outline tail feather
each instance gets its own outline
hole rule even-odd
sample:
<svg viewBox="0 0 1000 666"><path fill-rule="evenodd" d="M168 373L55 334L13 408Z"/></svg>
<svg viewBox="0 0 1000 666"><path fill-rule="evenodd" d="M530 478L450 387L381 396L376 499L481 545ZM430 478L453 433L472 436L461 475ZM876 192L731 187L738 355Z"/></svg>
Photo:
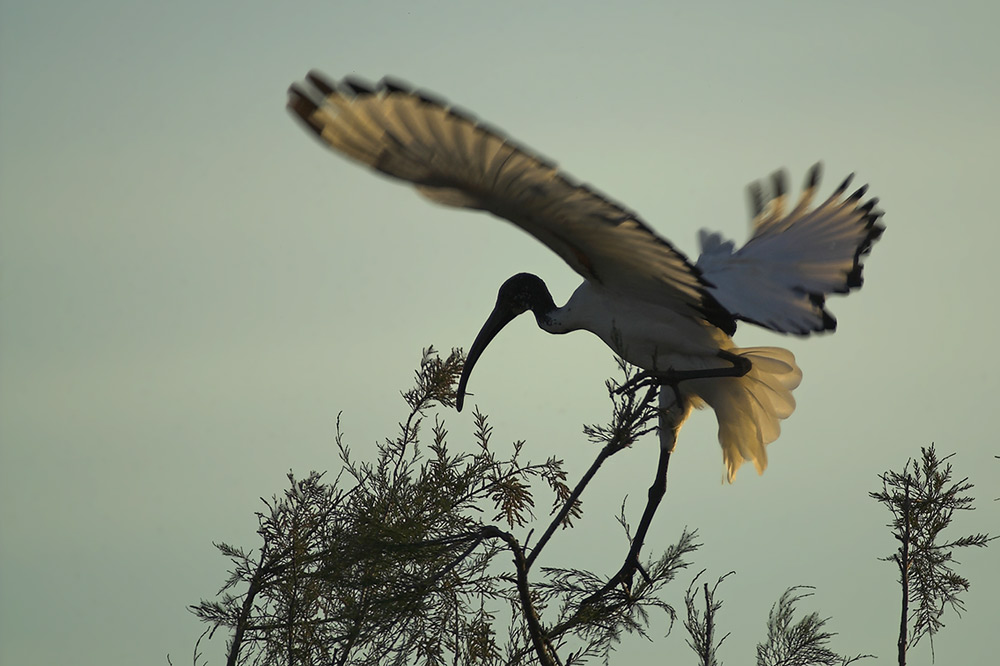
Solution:
<svg viewBox="0 0 1000 666"><path fill-rule="evenodd" d="M727 480L732 482L738 469L745 461L752 461L760 474L767 466L766 445L777 439L780 433L780 421L790 416L796 406L792 392L800 383L802 376L791 351L775 347L741 348L735 348L729 351L749 360L753 367L744 377L693 380L686 383L685 390L704 401L715 411L719 426L718 435L727 471Z"/></svg>

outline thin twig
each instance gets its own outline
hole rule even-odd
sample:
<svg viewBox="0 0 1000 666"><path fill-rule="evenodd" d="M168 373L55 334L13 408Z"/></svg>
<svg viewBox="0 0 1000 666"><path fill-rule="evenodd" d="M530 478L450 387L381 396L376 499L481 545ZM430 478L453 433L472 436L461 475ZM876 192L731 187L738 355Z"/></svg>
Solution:
<svg viewBox="0 0 1000 666"><path fill-rule="evenodd" d="M628 427L616 434L601 450L590 467L577 484L562 508L550 523L537 544L532 549L526 561L528 571L556 530L563 522L576 505L584 490L605 460L628 446L632 442L631 438L624 435L630 431ZM630 415L636 417L636 422L641 421L643 414L656 395L655 387L648 391L636 409L630 410Z"/></svg>
<svg viewBox="0 0 1000 666"><path fill-rule="evenodd" d="M577 484L561 510L551 522L537 544L532 548L531 553L526 560L526 567L529 571L533 563L556 530L572 509L588 484L605 460L622 449L619 445L616 449L614 441L603 447L590 467Z"/></svg>

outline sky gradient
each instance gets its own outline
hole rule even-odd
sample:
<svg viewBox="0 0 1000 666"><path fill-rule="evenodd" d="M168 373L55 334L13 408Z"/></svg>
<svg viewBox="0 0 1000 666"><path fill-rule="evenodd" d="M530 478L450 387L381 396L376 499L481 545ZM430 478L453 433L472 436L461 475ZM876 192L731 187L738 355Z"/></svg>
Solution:
<svg viewBox="0 0 1000 666"><path fill-rule="evenodd" d="M761 478L748 467L724 487L713 415L697 412L681 433L665 502L651 530L648 553L672 544L684 526L698 527L704 546L692 565L712 579L736 569L721 589L727 663L749 663L772 604L789 585L817 586L804 609L830 616L837 650L894 660L897 600L893 566L877 560L895 547L883 526L890 516L867 496L884 470L898 467L933 441L975 485L978 511L958 518L956 532L1000 531L1000 453L991 417L1000 389L989 333L997 330L995 182L1000 151L998 5L992 2L701 3L576 3L94 2L0 3L0 664L144 664L187 663L202 626L185 607L215 594L228 568L212 541L254 547L258 498L283 490L285 473L334 468L337 413L357 454L394 431L421 347L469 347L505 278L524 270L543 276L559 304L569 297L579 278L546 248L511 226L480 214L440 208L331 154L300 129L284 110L286 88L312 68L375 79L391 73L465 107L631 208L690 256L701 226L743 241L748 225L744 185L785 166L796 188L813 162L825 161L824 196L850 171L880 199L887 231L866 263L864 290L829 304L840 325L838 332L802 341L741 326L736 342L788 346L804 372L797 410L769 450L770 466ZM493 417L495 444L524 438L530 458L563 457L575 479L594 457L580 426L608 419L604 379L615 370L611 354L595 336L545 336L527 316L505 329L476 367L472 400ZM649 438L612 461L587 491L582 525L552 543L549 563L613 572L624 549L615 516L625 493L636 522L657 449ZM999 582L996 545L958 557L973 585L964 619L951 617L935 644L939 664L993 665ZM694 663L679 626L666 640L626 640L614 663ZM446 414L455 448L471 444L472 417ZM221 637L205 650L215 664L224 646ZM685 580L675 583L672 600L681 606ZM931 663L923 645L910 663Z"/></svg>

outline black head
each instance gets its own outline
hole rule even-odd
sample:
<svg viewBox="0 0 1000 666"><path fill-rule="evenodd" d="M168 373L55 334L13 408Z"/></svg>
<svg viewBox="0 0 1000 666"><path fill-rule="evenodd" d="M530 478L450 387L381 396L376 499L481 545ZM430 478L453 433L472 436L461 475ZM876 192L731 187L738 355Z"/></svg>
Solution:
<svg viewBox="0 0 1000 666"><path fill-rule="evenodd" d="M535 275L528 273L519 273L505 281L501 286L498 292L496 308L505 307L513 312L515 316L529 310L533 311L538 317L556 308L546 285L542 279Z"/></svg>
<svg viewBox="0 0 1000 666"><path fill-rule="evenodd" d="M520 273L508 279L499 289L496 304L493 311L481 329L468 353L457 391L456 406L458 412L462 410L468 380L475 364L487 346L506 325L520 314L530 310L535 314L536 318L543 316L555 309L555 305L545 283L537 276L527 273Z"/></svg>

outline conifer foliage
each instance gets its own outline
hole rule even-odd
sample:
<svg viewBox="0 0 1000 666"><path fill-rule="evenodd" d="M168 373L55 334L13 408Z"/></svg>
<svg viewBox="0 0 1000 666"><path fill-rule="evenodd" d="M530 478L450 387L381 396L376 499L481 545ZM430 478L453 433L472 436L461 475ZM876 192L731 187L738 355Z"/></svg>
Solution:
<svg viewBox="0 0 1000 666"><path fill-rule="evenodd" d="M698 547L694 532L684 531L675 546L638 567L644 576L626 589L603 576L577 568L531 568L553 532L580 517L582 485L571 491L560 460L531 461L524 459L523 442L515 442L502 453L494 446L488 416L476 411L472 444L451 449L445 422L433 410L454 406L454 386L465 359L459 349L442 359L429 348L417 370L414 387L402 394L409 410L396 436L380 444L373 462L356 458L338 424L336 442L342 472L332 479L316 471L301 479L288 473L289 488L268 500L258 514L260 545L253 551L222 543L215 545L232 563L231 574L216 599L203 601L191 610L211 626L208 632L228 631L228 665L241 664L576 664L594 656L606 659L624 633L644 633L654 620L650 611L662 611L667 632L675 611L658 594L687 564L686 557ZM615 395L613 421L607 426L587 428L590 437L615 453L630 444L655 416L648 403ZM544 538L532 543L536 513L552 508Z"/></svg>

